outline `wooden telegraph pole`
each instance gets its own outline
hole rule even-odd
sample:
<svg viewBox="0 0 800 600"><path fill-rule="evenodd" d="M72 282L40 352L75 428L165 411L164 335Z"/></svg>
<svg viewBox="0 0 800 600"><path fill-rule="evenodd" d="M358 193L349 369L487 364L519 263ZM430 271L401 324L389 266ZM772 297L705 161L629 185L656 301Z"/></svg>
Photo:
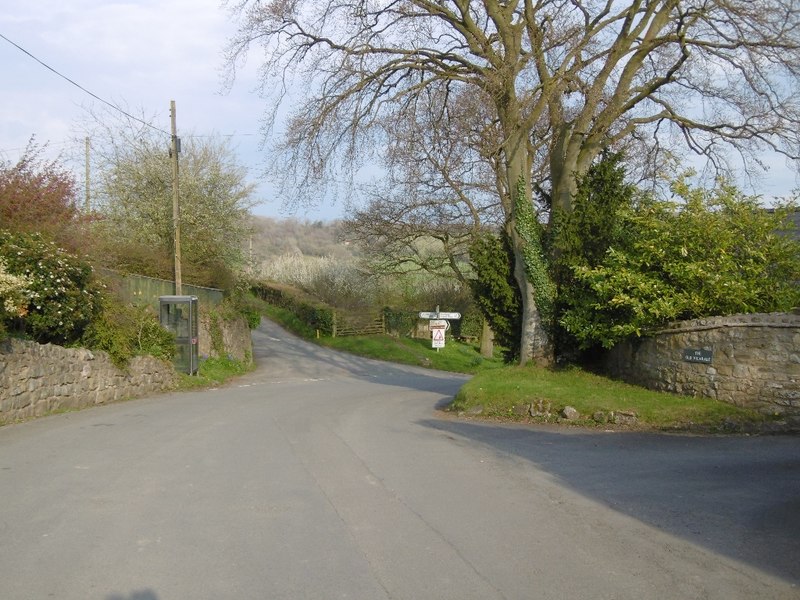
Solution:
<svg viewBox="0 0 800 600"><path fill-rule="evenodd" d="M174 243L174 261L175 295L182 295L181 257L180 238L180 217L179 194L179 170L178 155L180 151L180 141L177 135L176 116L176 105L174 99L170 103L171 128L172 140L170 153L172 160L173 182L173 221Z"/></svg>
<svg viewBox="0 0 800 600"><path fill-rule="evenodd" d="M85 136L85 212L88 216L90 212L90 138Z"/></svg>

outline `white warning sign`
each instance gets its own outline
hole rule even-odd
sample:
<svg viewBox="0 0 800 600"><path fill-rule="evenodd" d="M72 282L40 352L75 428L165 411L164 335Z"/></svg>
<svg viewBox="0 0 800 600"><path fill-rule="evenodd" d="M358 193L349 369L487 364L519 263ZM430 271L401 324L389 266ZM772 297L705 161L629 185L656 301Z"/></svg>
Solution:
<svg viewBox="0 0 800 600"><path fill-rule="evenodd" d="M441 348L445 347L445 333L444 329L434 329L430 332L432 333L432 348Z"/></svg>

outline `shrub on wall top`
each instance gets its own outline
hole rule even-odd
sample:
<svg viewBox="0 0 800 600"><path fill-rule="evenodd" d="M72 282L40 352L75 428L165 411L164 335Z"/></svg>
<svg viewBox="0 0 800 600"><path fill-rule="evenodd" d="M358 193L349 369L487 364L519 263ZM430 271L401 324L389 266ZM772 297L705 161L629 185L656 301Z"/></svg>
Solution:
<svg viewBox="0 0 800 600"><path fill-rule="evenodd" d="M102 310L85 330L80 342L87 347L107 352L115 365L123 369L133 356L148 355L165 360L170 360L176 351L175 336L169 331L161 326L156 315L146 306L126 305L112 295L106 295L102 302Z"/></svg>
<svg viewBox="0 0 800 600"><path fill-rule="evenodd" d="M597 264L572 264L575 288L561 320L562 326L576 337L583 347L601 345L608 348L627 337L641 335L670 321L731 314L787 311L800 303L800 241L780 233L787 228L787 208L766 212L755 198L745 196L731 185L721 181L712 191L691 187L682 179L672 186L677 200L669 202L645 196L632 205L622 207L614 214L626 234L613 242Z"/></svg>

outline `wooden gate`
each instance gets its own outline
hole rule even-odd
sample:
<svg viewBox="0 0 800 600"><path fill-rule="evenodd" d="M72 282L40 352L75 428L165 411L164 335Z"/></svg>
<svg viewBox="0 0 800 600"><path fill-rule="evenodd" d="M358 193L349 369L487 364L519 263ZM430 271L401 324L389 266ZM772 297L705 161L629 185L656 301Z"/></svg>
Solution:
<svg viewBox="0 0 800 600"><path fill-rule="evenodd" d="M385 334L385 321L383 313L347 314L336 312L333 317L333 325L332 336L335 337L371 335Z"/></svg>

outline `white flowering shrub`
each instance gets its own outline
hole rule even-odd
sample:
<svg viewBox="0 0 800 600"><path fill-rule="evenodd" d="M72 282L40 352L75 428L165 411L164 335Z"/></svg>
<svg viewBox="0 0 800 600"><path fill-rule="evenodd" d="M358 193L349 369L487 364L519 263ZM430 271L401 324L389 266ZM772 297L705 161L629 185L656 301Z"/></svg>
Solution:
<svg viewBox="0 0 800 600"><path fill-rule="evenodd" d="M42 343L68 344L78 340L86 328L101 311L101 287L95 279L90 265L46 240L39 234L12 233L7 231L0 231L0 253L6 273L25 280L24 292L27 302L17 307L15 316L25 334Z"/></svg>
<svg viewBox="0 0 800 600"><path fill-rule="evenodd" d="M16 275L8 272L8 268L5 260L0 255L0 321L4 321L9 318L16 317L23 317L27 312L30 293L28 287L30 283L30 279L22 275Z"/></svg>
<svg viewBox="0 0 800 600"><path fill-rule="evenodd" d="M261 278L270 281L291 285L305 290L309 290L319 275L331 267L335 260L329 257L306 256L301 254L291 253L272 258L261 266Z"/></svg>

